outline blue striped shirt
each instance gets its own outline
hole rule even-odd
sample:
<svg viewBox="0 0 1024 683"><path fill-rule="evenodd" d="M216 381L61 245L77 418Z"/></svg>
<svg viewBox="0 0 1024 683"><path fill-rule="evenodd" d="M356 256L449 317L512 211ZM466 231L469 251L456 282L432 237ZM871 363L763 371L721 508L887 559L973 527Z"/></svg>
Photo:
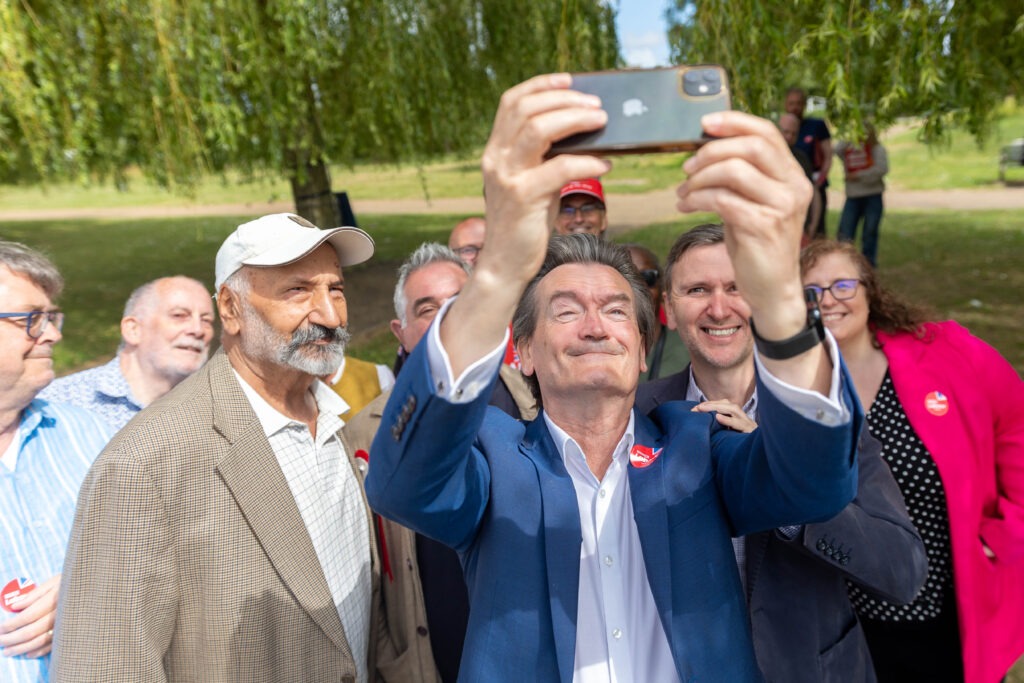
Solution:
<svg viewBox="0 0 1024 683"><path fill-rule="evenodd" d="M5 463L0 466L0 586L16 578L29 578L38 584L61 572L80 485L92 463L116 431L99 417L78 407L35 399L22 413L17 436L19 446L13 472ZM48 655L42 658L0 657L0 680L4 683L35 683L48 681L50 659ZM0 620L12 616L6 612L0 612Z"/></svg>

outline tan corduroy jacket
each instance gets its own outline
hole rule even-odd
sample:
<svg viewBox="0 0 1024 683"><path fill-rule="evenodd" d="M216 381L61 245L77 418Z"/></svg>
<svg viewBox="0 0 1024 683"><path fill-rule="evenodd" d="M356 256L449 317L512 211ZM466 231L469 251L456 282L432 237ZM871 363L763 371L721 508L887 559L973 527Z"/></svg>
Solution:
<svg viewBox="0 0 1024 683"><path fill-rule="evenodd" d="M221 350L204 367L134 419L108 444L83 483L65 564L55 637L52 679L58 683L181 681L268 683L353 681L356 667L318 558L284 475L256 417ZM373 549L373 603L368 668L374 673L377 641L387 635L379 617L379 564ZM369 515L352 523L372 524Z"/></svg>

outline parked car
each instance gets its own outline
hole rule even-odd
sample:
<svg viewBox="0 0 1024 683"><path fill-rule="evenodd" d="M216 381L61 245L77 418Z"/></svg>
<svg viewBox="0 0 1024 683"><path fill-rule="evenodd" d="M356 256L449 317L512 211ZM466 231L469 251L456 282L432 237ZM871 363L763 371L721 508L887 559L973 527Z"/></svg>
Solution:
<svg viewBox="0 0 1024 683"><path fill-rule="evenodd" d="M999 170L999 177L1000 181L1005 183L1007 180L1006 175L1007 169L1024 167L1024 138L1020 138L1013 141L1009 144L1003 147L1000 153Z"/></svg>

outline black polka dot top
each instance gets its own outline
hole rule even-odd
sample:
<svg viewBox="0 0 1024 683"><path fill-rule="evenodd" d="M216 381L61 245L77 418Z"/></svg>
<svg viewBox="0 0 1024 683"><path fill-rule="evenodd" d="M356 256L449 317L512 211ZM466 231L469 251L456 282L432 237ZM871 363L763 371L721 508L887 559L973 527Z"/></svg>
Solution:
<svg viewBox="0 0 1024 683"><path fill-rule="evenodd" d="M907 605L896 605L874 597L855 585L849 583L849 595L854 608L863 617L884 621L925 621L939 616L944 595L953 589L949 524L945 494L936 464L912 427L895 392L890 376L887 370L875 401L867 416L870 432L883 444L882 454L904 496L910 517L923 539L929 564L926 582L914 601Z"/></svg>

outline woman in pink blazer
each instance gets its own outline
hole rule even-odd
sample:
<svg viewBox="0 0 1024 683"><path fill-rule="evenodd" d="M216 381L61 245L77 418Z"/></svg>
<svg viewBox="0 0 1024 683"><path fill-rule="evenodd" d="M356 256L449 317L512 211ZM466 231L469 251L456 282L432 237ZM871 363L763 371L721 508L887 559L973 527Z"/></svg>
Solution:
<svg viewBox="0 0 1024 683"><path fill-rule="evenodd" d="M850 595L863 624L880 681L960 681L988 683L999 681L1024 649L1024 381L999 353L954 322L930 322L923 310L904 303L879 286L876 273L850 244L822 241L807 246L802 255L803 283L817 294L824 323L836 338L865 409L872 434L883 443L883 454L904 494L910 515L924 540L929 560L929 576L917 598L907 606L891 605L851 586Z"/></svg>

